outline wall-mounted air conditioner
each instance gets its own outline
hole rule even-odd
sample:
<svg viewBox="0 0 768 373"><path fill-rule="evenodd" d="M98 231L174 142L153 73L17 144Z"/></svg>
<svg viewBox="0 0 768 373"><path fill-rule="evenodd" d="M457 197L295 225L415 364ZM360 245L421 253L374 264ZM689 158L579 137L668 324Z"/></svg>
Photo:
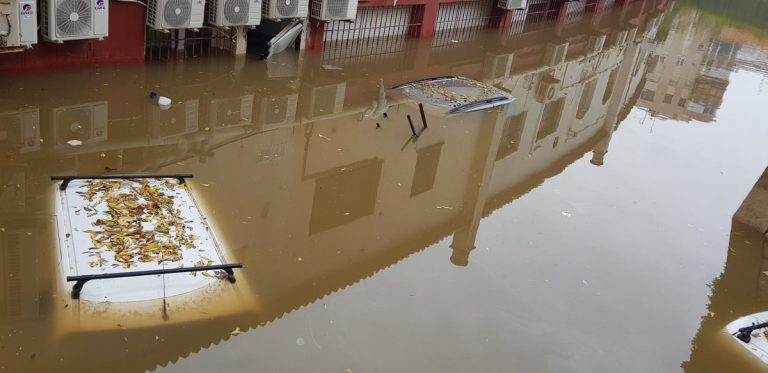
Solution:
<svg viewBox="0 0 768 373"><path fill-rule="evenodd" d="M561 80L557 79L550 73L544 73L536 87L535 96L536 101L540 103L546 103L553 100L561 84Z"/></svg>
<svg viewBox="0 0 768 373"><path fill-rule="evenodd" d="M546 47L545 55L544 60L544 64L548 66L556 66L564 63L567 54L569 43L557 44L552 43L548 43Z"/></svg>
<svg viewBox="0 0 768 373"><path fill-rule="evenodd" d="M163 109L153 104L151 119L153 138L162 139L166 139L193 133L198 131L198 127L199 99L190 99L174 105L167 109Z"/></svg>
<svg viewBox="0 0 768 373"><path fill-rule="evenodd" d="M308 14L308 0L263 0L262 5L262 17L269 19L302 18L306 18Z"/></svg>
<svg viewBox="0 0 768 373"><path fill-rule="evenodd" d="M53 131L54 148L57 149L68 147L72 144L67 142L75 140L84 145L107 140L108 114L108 103L104 101L77 105L60 107L52 109L51 116Z"/></svg>
<svg viewBox="0 0 768 373"><path fill-rule="evenodd" d="M11 149L18 149L19 153L25 153L40 150L40 120L39 109L28 109L24 110L0 113L0 148Z"/></svg>
<svg viewBox="0 0 768 373"><path fill-rule="evenodd" d="M204 16L205 0L149 0L147 6L147 11L146 24L154 29L161 30L189 28L198 28L203 26Z"/></svg>
<svg viewBox="0 0 768 373"><path fill-rule="evenodd" d="M306 96L302 98L302 105L304 108L304 114L307 119L314 119L329 115L337 114L342 112L344 104L346 87L346 81L341 83L322 86L316 86L306 85L302 87L305 89Z"/></svg>
<svg viewBox="0 0 768 373"><path fill-rule="evenodd" d="M41 33L46 41L61 42L71 40L94 39L102 39L108 36L109 0L41 0L40 8L41 18Z"/></svg>
<svg viewBox="0 0 768 373"><path fill-rule="evenodd" d="M254 94L238 97L217 99L211 100L210 107L210 126L214 128L220 128L253 125L253 112Z"/></svg>
<svg viewBox="0 0 768 373"><path fill-rule="evenodd" d="M499 0L498 3L498 7L508 10L523 9L527 8L527 4L528 0Z"/></svg>
<svg viewBox="0 0 768 373"><path fill-rule="evenodd" d="M594 35L589 37L586 49L587 55L594 55L602 52L605 44L606 36L604 35Z"/></svg>
<svg viewBox="0 0 768 373"><path fill-rule="evenodd" d="M325 21L338 20L354 20L356 17L358 1L356 0L312 0L311 15L314 18Z"/></svg>
<svg viewBox="0 0 768 373"><path fill-rule="evenodd" d="M260 97L258 104L258 121L261 125L261 129L265 131L277 128L293 123L295 120L299 95L294 93L282 96Z"/></svg>
<svg viewBox="0 0 768 373"><path fill-rule="evenodd" d="M633 27L627 30L628 34L627 35L627 42L632 42L636 41L637 36L638 32L638 28L637 27Z"/></svg>
<svg viewBox="0 0 768 373"><path fill-rule="evenodd" d="M7 47L11 47L30 46L37 43L37 6L35 1L0 0L0 48Z"/></svg>
<svg viewBox="0 0 768 373"><path fill-rule="evenodd" d="M234 26L252 26L259 25L261 21L261 0L211 0L209 3L209 13L208 22L214 25L223 27Z"/></svg>
<svg viewBox="0 0 768 373"><path fill-rule="evenodd" d="M626 44L628 39L628 31L626 30L616 31L612 36L612 45L615 46L622 46Z"/></svg>
<svg viewBox="0 0 768 373"><path fill-rule="evenodd" d="M486 55L484 67L484 78L488 80L495 80L509 78L514 54L504 54L498 55L490 53Z"/></svg>

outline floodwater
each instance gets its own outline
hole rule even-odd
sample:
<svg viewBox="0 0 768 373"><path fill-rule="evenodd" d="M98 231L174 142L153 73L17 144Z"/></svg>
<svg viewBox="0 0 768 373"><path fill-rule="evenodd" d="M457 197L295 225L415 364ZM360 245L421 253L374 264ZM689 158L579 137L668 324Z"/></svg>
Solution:
<svg viewBox="0 0 768 373"><path fill-rule="evenodd" d="M763 28L724 24L716 15L681 6L667 11L656 10L619 24L620 16L518 33L476 32L442 45L411 40L381 54L370 48L324 54L286 52L264 63L252 58L205 58L131 66L107 66L3 76L0 121L0 371L23 372L241 372L745 372L762 370L720 330L736 317L768 308L768 291L760 281L763 238L730 221L733 214L768 163L768 36ZM235 284L221 283L208 291L148 302L94 304L70 299L59 263L51 175L193 173L188 185L206 213L229 261L243 263ZM465 75L510 91L517 101L502 108L453 117L428 108L424 131L417 106L409 101L382 99L378 87L438 75ZM151 90L172 98L172 108L162 111L146 97ZM565 61L554 60L545 43L569 44ZM606 34L604 46L596 54L589 49L596 34ZM407 117L412 116L418 136L413 136Z"/></svg>

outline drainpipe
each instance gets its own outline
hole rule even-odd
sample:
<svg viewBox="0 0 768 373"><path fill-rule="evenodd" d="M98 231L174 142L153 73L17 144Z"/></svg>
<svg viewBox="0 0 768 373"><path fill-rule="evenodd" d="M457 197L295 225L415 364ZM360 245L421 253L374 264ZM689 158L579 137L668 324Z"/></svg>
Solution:
<svg viewBox="0 0 768 373"><path fill-rule="evenodd" d="M604 164L604 158L608 151L609 145L617 123L618 117L622 107L626 103L625 101L629 94L628 89L632 76L632 72L635 61L639 52L641 43L637 43L630 41L625 51L625 54L620 66L607 111L602 129L606 135L603 139L598 142L593 149L593 156L590 162L594 165L601 166Z"/></svg>
<svg viewBox="0 0 768 373"><path fill-rule="evenodd" d="M511 105L499 111L493 110L484 114L482 122L478 125L479 131L474 148L474 152L467 181L467 191L463 200L460 218L464 224L454 232L451 245L452 253L450 260L455 266L468 266L470 252L474 250L477 233L482 218L488 191L492 177L497 152L503 129L503 124Z"/></svg>

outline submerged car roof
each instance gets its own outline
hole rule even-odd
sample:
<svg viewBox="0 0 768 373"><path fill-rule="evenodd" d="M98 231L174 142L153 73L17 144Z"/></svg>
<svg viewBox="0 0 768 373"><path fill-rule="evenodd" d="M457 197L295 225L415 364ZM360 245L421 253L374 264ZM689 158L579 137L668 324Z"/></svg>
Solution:
<svg viewBox="0 0 768 373"><path fill-rule="evenodd" d="M447 109L449 114L463 113L481 110L511 103L515 99L507 93L491 85L464 77L444 76L418 80L398 85L392 88L401 92L410 98L419 102Z"/></svg>

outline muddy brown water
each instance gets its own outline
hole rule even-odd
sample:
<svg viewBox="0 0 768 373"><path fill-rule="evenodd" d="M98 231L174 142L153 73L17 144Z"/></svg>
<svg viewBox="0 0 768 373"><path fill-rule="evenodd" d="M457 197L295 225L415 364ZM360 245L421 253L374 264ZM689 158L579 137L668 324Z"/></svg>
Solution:
<svg viewBox="0 0 768 373"><path fill-rule="evenodd" d="M0 107L0 370L15 372L158 371L181 372L674 372L745 372L762 370L720 330L736 317L768 308L768 289L761 287L763 238L731 222L732 215L768 162L768 79L765 74L768 40L763 30L725 25L706 13L682 7L637 20L636 39L621 43L623 29L608 17L604 24L544 28L515 36L482 31L443 45L411 40L381 54L373 48L322 55L288 52L264 63L250 58L212 58L131 66L110 66L4 76ZM244 263L235 285L221 284L208 292L166 299L166 319L161 301L127 304L82 304L69 298L59 266L51 174L194 173L189 187L204 208L229 260ZM378 87L435 75L464 75L498 85L517 98L507 107L457 116L427 110L428 129L422 131L417 105L401 100L380 101ZM545 43L571 43L565 61L548 62ZM162 112L146 97L151 90L174 99L171 109ZM588 53L589 37L607 34L602 52ZM556 81L552 96L539 89L543 81ZM413 117L419 136L414 139L406 117ZM513 55L509 74L500 68Z"/></svg>

